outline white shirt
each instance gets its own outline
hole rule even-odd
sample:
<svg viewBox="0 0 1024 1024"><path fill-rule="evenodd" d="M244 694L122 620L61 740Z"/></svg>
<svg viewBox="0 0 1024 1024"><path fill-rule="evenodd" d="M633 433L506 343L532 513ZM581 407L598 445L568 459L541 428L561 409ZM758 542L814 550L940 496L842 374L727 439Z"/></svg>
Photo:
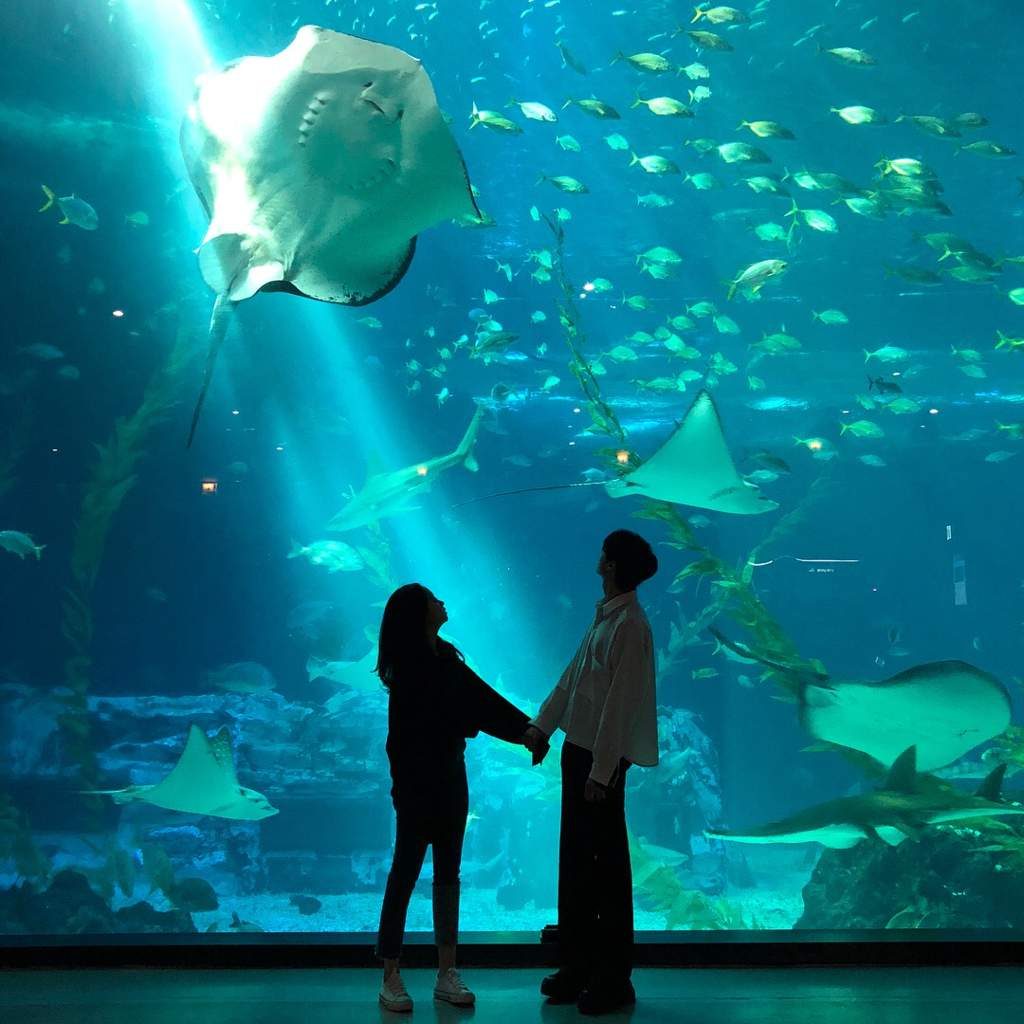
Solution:
<svg viewBox="0 0 1024 1024"><path fill-rule="evenodd" d="M620 757L645 767L658 764L658 749L654 651L650 626L634 590L598 603L595 618L569 665L531 723L548 736L561 727L568 741L593 752L593 765L589 777L598 784L609 785L617 771Z"/></svg>

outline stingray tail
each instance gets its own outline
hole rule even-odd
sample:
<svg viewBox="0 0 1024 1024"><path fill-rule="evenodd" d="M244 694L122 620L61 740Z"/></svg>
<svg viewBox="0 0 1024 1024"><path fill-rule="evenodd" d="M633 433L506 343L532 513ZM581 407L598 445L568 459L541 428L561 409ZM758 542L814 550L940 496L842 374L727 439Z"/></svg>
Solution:
<svg viewBox="0 0 1024 1024"><path fill-rule="evenodd" d="M499 492L495 492L466 500L452 505L451 508L456 508L473 503L497 497L514 495L535 492L559 490L592 486L603 485L608 481L602 480L584 481L565 484L538 486Z"/></svg>
<svg viewBox="0 0 1024 1024"><path fill-rule="evenodd" d="M197 427L201 412L212 378L213 371L219 349L225 337L232 318L234 304L226 294L222 293L217 296L211 317L209 332L209 345L203 383L195 406L187 441L186 448L190 448Z"/></svg>
<svg viewBox="0 0 1024 1024"><path fill-rule="evenodd" d="M79 794L84 795L110 795L115 804L121 805L130 802L133 798L125 793L124 788L116 790L95 790L75 791Z"/></svg>

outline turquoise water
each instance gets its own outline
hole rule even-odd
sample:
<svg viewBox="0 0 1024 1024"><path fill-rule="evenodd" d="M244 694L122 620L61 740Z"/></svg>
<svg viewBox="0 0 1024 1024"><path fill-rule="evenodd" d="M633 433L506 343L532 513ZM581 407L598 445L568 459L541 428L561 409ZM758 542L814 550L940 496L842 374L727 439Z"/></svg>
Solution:
<svg viewBox="0 0 1024 1024"><path fill-rule="evenodd" d="M1019 543L1024 311L1020 116L1009 69L1020 66L1019 15L1010 4L762 2L737 14L673 4L245 2L55 2L0 13L7 56L0 71L7 330L0 363L0 540L3 653L0 659L0 885L38 894L67 883L78 896L3 910L5 933L140 931L148 902L156 930L374 931L394 834L385 742L387 697L371 672L382 604L395 586L418 579L447 602L448 635L487 681L532 715L574 652L601 591L595 567L603 536L625 526L649 538L662 568L640 591L659 653L660 766L631 772L628 797L638 929L1005 929L1019 924L1022 837L1014 814L1023 580ZM556 919L557 750L536 770L524 751L481 736L467 745L472 813L463 859L463 932L538 928ZM419 58L431 86L410 96L371 59L348 116L325 101L340 148L321 130L303 166L296 135L304 109L260 104L259 76L227 98L221 131L241 133L215 158L179 136L200 73L285 50L303 24L361 37ZM185 445L206 362L214 290L196 255L210 223L193 185L210 179L228 229L327 276L344 304L269 289L236 300L193 443ZM145 798L181 759L193 724L193 743L169 809ZM410 910L409 929L429 931L429 863ZM885 775L911 745L930 774ZM972 795L999 764L1007 764L1000 800ZM250 120L262 112L267 163L256 166ZM637 495L603 486L649 467ZM886 786L906 799L833 804ZM367 483L387 489L385 505L358 505ZM804 834L786 818L826 804ZM404 274L408 224L420 233ZM311 188L340 205L308 206Z"/></svg>

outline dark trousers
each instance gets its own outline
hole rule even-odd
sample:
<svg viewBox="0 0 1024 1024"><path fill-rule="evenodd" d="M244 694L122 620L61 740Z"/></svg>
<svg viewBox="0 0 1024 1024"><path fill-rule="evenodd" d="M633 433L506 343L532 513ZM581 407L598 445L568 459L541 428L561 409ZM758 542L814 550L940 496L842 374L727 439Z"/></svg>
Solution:
<svg viewBox="0 0 1024 1024"><path fill-rule="evenodd" d="M588 803L584 800L585 784L593 763L592 752L564 741L561 756L562 785L558 888L558 932L561 968L587 983L612 985L629 980L632 967L633 923L632 878L624 809L625 777L629 763L623 758L603 801Z"/></svg>
<svg viewBox="0 0 1024 1024"><path fill-rule="evenodd" d="M439 800L404 806L396 803L397 823L394 855L385 890L375 951L379 958L396 959L400 956L408 906L424 860L427 846L431 845L434 875L432 901L435 941L438 946L457 944L460 887L459 874L468 809L468 797L463 776L462 785Z"/></svg>

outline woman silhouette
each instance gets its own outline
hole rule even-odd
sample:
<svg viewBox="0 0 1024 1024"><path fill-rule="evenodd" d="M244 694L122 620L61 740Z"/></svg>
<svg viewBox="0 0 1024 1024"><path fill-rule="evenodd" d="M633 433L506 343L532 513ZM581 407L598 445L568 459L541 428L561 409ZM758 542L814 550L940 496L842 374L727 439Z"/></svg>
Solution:
<svg viewBox="0 0 1024 1024"><path fill-rule="evenodd" d="M388 599L381 623L376 670L389 693L387 750L393 784L391 794L397 817L395 849L382 906L376 953L384 962L384 977L378 999L387 1009L405 1011L413 1009L398 969L407 908L429 844L433 847L433 920L439 965L434 997L458 1005L472 1005L476 996L462 983L455 965L460 887L459 870L468 809L468 792L464 758L465 741L482 731L510 743L523 744L529 717L498 694L467 666L459 650L436 634L448 617L443 603L426 587L413 582L397 589ZM534 752L534 764L543 759L546 749Z"/></svg>

